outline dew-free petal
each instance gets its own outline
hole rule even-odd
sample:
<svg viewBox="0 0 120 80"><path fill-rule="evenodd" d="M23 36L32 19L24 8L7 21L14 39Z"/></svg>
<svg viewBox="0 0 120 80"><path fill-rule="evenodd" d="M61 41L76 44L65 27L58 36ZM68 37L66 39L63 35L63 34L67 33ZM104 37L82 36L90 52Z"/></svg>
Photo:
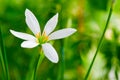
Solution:
<svg viewBox="0 0 120 80"><path fill-rule="evenodd" d="M26 21L27 24L30 29L34 34L35 35L39 33L41 33L40 28L40 26L38 22L36 17L34 15L30 10L26 9L25 11Z"/></svg>
<svg viewBox="0 0 120 80"><path fill-rule="evenodd" d="M33 48L39 45L39 44L33 41L24 41L23 43L22 41L21 47L26 48Z"/></svg>
<svg viewBox="0 0 120 80"><path fill-rule="evenodd" d="M33 36L29 34L25 33L19 32L12 30L9 31L15 36L19 38L24 40L28 40L33 41L37 39Z"/></svg>
<svg viewBox="0 0 120 80"><path fill-rule="evenodd" d="M55 29L55 28L57 24L58 20L58 13L49 20L48 21L46 24L43 32L45 32L47 36L48 35Z"/></svg>
<svg viewBox="0 0 120 80"><path fill-rule="evenodd" d="M47 43L43 44L42 45L43 51L45 55L51 62L56 63L58 62L58 55L56 51L52 46L51 44Z"/></svg>
<svg viewBox="0 0 120 80"><path fill-rule="evenodd" d="M49 35L49 40L61 39L69 36L76 32L76 29L70 28L65 28L67 29L62 29L54 32Z"/></svg>

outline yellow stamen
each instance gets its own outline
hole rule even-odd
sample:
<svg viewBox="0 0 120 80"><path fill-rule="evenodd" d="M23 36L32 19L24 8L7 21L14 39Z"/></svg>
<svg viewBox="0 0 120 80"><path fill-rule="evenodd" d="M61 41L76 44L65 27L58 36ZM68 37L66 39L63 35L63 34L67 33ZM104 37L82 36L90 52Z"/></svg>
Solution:
<svg viewBox="0 0 120 80"><path fill-rule="evenodd" d="M44 41L47 41L49 37L47 36L45 32L43 32L42 36L44 36Z"/></svg>
<svg viewBox="0 0 120 80"><path fill-rule="evenodd" d="M40 32L35 35L37 39L36 40L37 43L39 43L38 37L39 39L40 37Z"/></svg>
<svg viewBox="0 0 120 80"><path fill-rule="evenodd" d="M48 37L44 31L42 35L39 34L41 33L38 33L34 36L36 36L36 42L40 44L46 43L48 41Z"/></svg>
<svg viewBox="0 0 120 80"><path fill-rule="evenodd" d="M40 36L40 32L35 35L37 39L38 38L40 37Z"/></svg>
<svg viewBox="0 0 120 80"><path fill-rule="evenodd" d="M47 33L43 32L42 36L46 36L46 34Z"/></svg>

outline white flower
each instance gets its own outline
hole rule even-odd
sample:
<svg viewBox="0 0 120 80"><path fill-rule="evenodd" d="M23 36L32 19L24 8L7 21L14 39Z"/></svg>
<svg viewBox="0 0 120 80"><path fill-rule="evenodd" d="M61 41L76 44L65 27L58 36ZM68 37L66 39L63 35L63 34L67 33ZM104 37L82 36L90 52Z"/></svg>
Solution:
<svg viewBox="0 0 120 80"><path fill-rule="evenodd" d="M27 24L30 29L34 34L34 36L29 34L24 33L15 31L14 30L10 30L11 33L15 36L24 40L26 40L22 42L21 47L26 48L33 48L39 45L42 46L43 51L45 56L51 61L54 63L57 63L59 59L58 60L58 55L56 51L52 46L52 45L48 43L48 41L58 39L64 38L68 36L69 36L75 32L76 32L76 29L70 28L63 29L53 32L53 31L55 28L57 24L58 20L58 13L49 20L46 24L44 29L42 33L41 34L40 26L36 18L32 12L30 10L26 9L25 11L25 15L26 19L25 19ZM51 33L52 32L54 33Z"/></svg>

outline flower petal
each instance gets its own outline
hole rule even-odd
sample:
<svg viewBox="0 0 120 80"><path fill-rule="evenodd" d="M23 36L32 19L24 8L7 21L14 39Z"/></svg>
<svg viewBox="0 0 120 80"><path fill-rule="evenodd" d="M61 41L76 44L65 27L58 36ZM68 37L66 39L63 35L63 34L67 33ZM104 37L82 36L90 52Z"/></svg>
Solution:
<svg viewBox="0 0 120 80"><path fill-rule="evenodd" d="M26 48L33 48L39 45L39 44L33 41L24 41L23 43L22 41L21 47Z"/></svg>
<svg viewBox="0 0 120 80"><path fill-rule="evenodd" d="M61 39L69 36L76 32L76 29L70 28L66 28L68 29L63 29L56 31L49 35L49 40Z"/></svg>
<svg viewBox="0 0 120 80"><path fill-rule="evenodd" d="M45 55L48 59L54 63L57 63L58 61L58 56L56 51L52 46L51 44L47 43L43 44L42 45L43 51Z"/></svg>
<svg viewBox="0 0 120 80"><path fill-rule="evenodd" d="M14 30L10 30L11 33L15 36L21 39L26 40L35 41L37 39L35 37L29 34L24 33L15 31Z"/></svg>
<svg viewBox="0 0 120 80"><path fill-rule="evenodd" d="M38 22L36 18L32 12L30 10L26 9L25 11L26 21L27 24L30 29L34 34L35 35L39 33L40 33L40 27Z"/></svg>
<svg viewBox="0 0 120 80"><path fill-rule="evenodd" d="M57 24L58 20L58 13L49 20L48 21L45 26L44 30L42 31L46 33L46 35L49 35L55 28Z"/></svg>

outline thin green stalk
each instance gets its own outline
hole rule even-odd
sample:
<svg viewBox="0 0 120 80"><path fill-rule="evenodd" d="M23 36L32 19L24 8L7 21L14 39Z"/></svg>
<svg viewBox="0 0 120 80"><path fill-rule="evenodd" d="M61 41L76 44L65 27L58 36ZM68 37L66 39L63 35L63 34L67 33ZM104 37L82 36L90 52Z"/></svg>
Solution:
<svg viewBox="0 0 120 80"><path fill-rule="evenodd" d="M118 69L118 65L116 65L115 72L115 76L116 80L119 80Z"/></svg>
<svg viewBox="0 0 120 80"><path fill-rule="evenodd" d="M57 78L57 80L64 80L64 72L65 64L65 60L64 47L64 41L62 40L60 41L61 45L60 52L61 53L60 62L59 70L58 73L59 71Z"/></svg>
<svg viewBox="0 0 120 80"><path fill-rule="evenodd" d="M104 37L104 35L108 26L108 24L110 20L112 13L114 0L113 1L111 5L111 7L109 13L109 14L105 27L102 35L98 44L98 46L92 61L89 68L87 73L84 79L85 80L87 80L93 65L97 55L100 47L103 39Z"/></svg>
<svg viewBox="0 0 120 80"><path fill-rule="evenodd" d="M34 73L34 77L33 80L36 80L36 73L39 66L42 62L44 58L44 54L41 52L43 51L41 51L38 57L37 61L35 65Z"/></svg>
<svg viewBox="0 0 120 80"><path fill-rule="evenodd" d="M0 47L0 59L2 67L3 73L3 77L4 79L2 80L5 80L6 75L5 66L2 54L1 49Z"/></svg>
<svg viewBox="0 0 120 80"><path fill-rule="evenodd" d="M61 60L61 80L64 80L64 72L65 60L64 47L64 42L65 41L61 40L61 51L62 55Z"/></svg>
<svg viewBox="0 0 120 80"><path fill-rule="evenodd" d="M5 67L5 71L6 79L7 80L11 79L9 77L8 65L6 52L5 47L3 42L3 38L1 28L0 26L0 43L2 55L1 56L3 59L4 65L1 66Z"/></svg>

